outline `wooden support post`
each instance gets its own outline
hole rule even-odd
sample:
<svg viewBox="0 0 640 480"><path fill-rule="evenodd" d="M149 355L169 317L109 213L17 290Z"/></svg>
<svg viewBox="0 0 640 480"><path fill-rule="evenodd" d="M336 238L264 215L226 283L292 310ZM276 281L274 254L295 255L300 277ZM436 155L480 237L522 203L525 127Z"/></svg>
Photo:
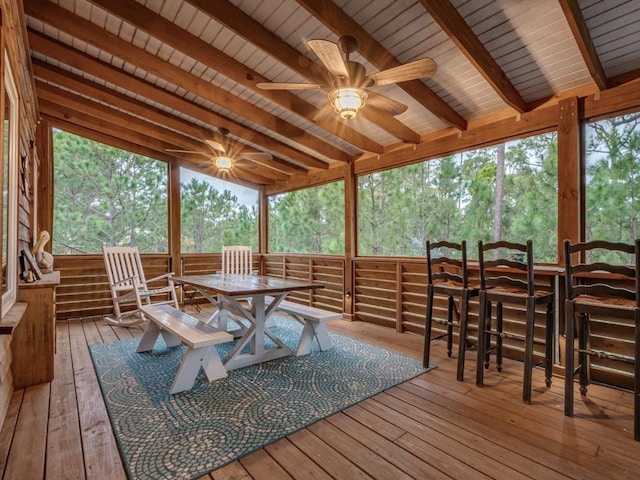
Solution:
<svg viewBox="0 0 640 480"><path fill-rule="evenodd" d="M357 252L357 221L356 214L357 192L357 179L354 169L354 164L351 160L345 169L344 182L345 227L345 255L343 277L343 317L348 320L355 320L354 305L355 301L354 276L354 263Z"/></svg>
<svg viewBox="0 0 640 480"><path fill-rule="evenodd" d="M569 239L573 242L578 242L584 235L584 217L583 210L584 198L582 180L583 163L580 153L581 130L579 110L579 100L576 96L559 102L558 155L558 235L557 243L558 261L561 266L564 262L564 256L562 246L564 239Z"/></svg>
<svg viewBox="0 0 640 480"><path fill-rule="evenodd" d="M264 259L263 254L268 253L269 236L268 223L269 218L268 197L264 188L261 188L259 192L258 219L259 247L260 259L258 273L261 274L266 274L266 267L264 264Z"/></svg>
<svg viewBox="0 0 640 480"><path fill-rule="evenodd" d="M182 275L181 254L181 236L180 183L180 166L175 162L169 163L169 173L168 178L169 186L168 190L169 194L168 199L168 220L169 242L169 250L170 256L169 269L178 275Z"/></svg>
<svg viewBox="0 0 640 480"><path fill-rule="evenodd" d="M576 96L560 101L558 108L559 112L559 123L557 136L558 148L558 213L557 248L559 265L564 265L564 258L563 243L565 239L570 239L572 243L584 238L584 186L582 181L584 170L584 162L581 156L581 130L579 100ZM558 334L565 332L564 287L564 282L560 282L560 289L558 299Z"/></svg>
<svg viewBox="0 0 640 480"><path fill-rule="evenodd" d="M36 213L39 231L46 230L53 236L53 216L54 184L53 179L54 173L53 164L54 160L53 155L53 147L52 130L50 122L43 120L37 125L36 138L36 154L38 158L39 166L39 170L35 187L37 190L36 198L38 199L36 207L38 210ZM51 247L51 243L49 243L49 248Z"/></svg>

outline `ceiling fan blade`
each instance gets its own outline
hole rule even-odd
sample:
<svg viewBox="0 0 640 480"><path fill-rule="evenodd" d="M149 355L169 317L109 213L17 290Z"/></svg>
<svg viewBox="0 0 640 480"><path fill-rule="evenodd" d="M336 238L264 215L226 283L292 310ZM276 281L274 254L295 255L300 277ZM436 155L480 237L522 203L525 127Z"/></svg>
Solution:
<svg viewBox="0 0 640 480"><path fill-rule="evenodd" d="M291 83L265 82L261 82L256 84L257 87L264 90L302 90L309 89L322 88L322 85L317 84L303 83Z"/></svg>
<svg viewBox="0 0 640 480"><path fill-rule="evenodd" d="M251 169L255 169L259 166L245 159L240 158L235 162L235 166L236 165L244 167Z"/></svg>
<svg viewBox="0 0 640 480"><path fill-rule="evenodd" d="M334 75L349 78L349 73L341 54L339 46L332 42L320 39L306 41L309 48L311 48L327 69Z"/></svg>
<svg viewBox="0 0 640 480"><path fill-rule="evenodd" d="M263 161L267 161L272 159L273 158L271 154L264 152L241 152L238 156L238 158L250 160Z"/></svg>
<svg viewBox="0 0 640 480"><path fill-rule="evenodd" d="M224 146L220 143L213 140L208 139L204 141L213 149L220 152L225 153L226 153L226 150Z"/></svg>
<svg viewBox="0 0 640 480"><path fill-rule="evenodd" d="M314 121L318 122L326 119L334 112L333 107L329 104L327 104L319 110L313 118Z"/></svg>
<svg viewBox="0 0 640 480"><path fill-rule="evenodd" d="M403 113L408 109L407 105L382 95L369 90L367 90L368 98L364 107L365 109L369 104L373 107L384 111L394 116Z"/></svg>
<svg viewBox="0 0 640 480"><path fill-rule="evenodd" d="M412 80L424 77L433 76L437 70L437 64L431 59L426 58L388 69L377 73L371 74L368 78L372 81L374 85L384 85Z"/></svg>

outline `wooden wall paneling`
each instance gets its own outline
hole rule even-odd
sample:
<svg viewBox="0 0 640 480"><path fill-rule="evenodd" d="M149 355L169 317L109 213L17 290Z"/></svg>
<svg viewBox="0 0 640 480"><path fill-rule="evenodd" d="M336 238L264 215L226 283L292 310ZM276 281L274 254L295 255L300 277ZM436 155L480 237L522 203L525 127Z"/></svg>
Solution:
<svg viewBox="0 0 640 480"><path fill-rule="evenodd" d="M19 100L17 106L19 114L18 133L18 148L19 174L19 180L24 173L25 182L20 181L13 187L18 188L18 247L16 252L7 252L8 255L18 255L20 248L28 248L31 235L29 221L30 211L28 181L31 175L30 170L31 165L28 161L29 149L24 147L30 145L37 119L37 106L31 71L29 62L24 61L29 55L26 39L26 29L21 0L1 0L0 5L1 20L0 35L0 76L2 83L0 90L0 111L4 112L4 80L5 51L14 77ZM0 385L0 423L4 420L10 399L13 393L13 374L2 374ZM8 372L13 361L13 350L10 345L11 337L7 335L0 338L0 343L3 347L0 351L0 372ZM4 152L0 150L0 158L4 158ZM20 161L20 157L25 157L25 162Z"/></svg>

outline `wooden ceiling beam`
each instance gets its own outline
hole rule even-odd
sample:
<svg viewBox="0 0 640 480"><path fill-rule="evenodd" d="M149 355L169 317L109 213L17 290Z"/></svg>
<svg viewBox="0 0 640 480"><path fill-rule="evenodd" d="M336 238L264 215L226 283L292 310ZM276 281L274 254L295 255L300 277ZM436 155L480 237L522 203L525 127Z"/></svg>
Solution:
<svg viewBox="0 0 640 480"><path fill-rule="evenodd" d="M147 8L136 2L115 2L107 0L89 0L90 2L144 32L220 73L228 78L250 90L311 122L320 109L287 91L268 91L257 89L256 83L269 80L231 57ZM364 136L359 136L359 142L365 142L374 151L381 151L382 147ZM340 134L344 129L331 128L330 132L339 137L346 140L344 133ZM334 154L328 157L348 162L352 157L346 158L342 155ZM326 155L338 147L328 146ZM323 152L322 148L315 151Z"/></svg>
<svg viewBox="0 0 640 480"><path fill-rule="evenodd" d="M560 5L566 18L575 40L593 80L600 91L605 90L608 85L607 78L594 45L581 9L577 0L559 0Z"/></svg>
<svg viewBox="0 0 640 480"><path fill-rule="evenodd" d="M198 139L210 138L213 132L198 125L168 114L147 104L105 87L100 86L94 83L36 59L31 59L35 77L105 103L115 108L149 120L160 125ZM308 170L275 157L268 161L257 161L254 163L291 175L306 175ZM209 147L202 143L200 149L206 152Z"/></svg>
<svg viewBox="0 0 640 480"><path fill-rule="evenodd" d="M124 94L83 78L61 68L46 63L36 58L31 58L35 78L43 80L51 84L60 86L66 89L118 109L141 117L198 139L210 138L213 134L212 130L168 114L161 110Z"/></svg>
<svg viewBox="0 0 640 480"><path fill-rule="evenodd" d="M306 10L337 35L341 36L348 35L354 36L358 41L358 51L381 71L402 64L396 58L341 9L330 0L295 0ZM428 110L445 123L464 131L467 127L467 121L420 80L407 81L397 84Z"/></svg>
<svg viewBox="0 0 640 480"><path fill-rule="evenodd" d="M425 9L433 18L459 49L475 67L478 71L492 87L505 103L520 113L524 113L529 109L527 104L520 94L512 84L498 64L449 0L432 1L428 0L420 0Z"/></svg>
<svg viewBox="0 0 640 480"><path fill-rule="evenodd" d="M238 113L249 120L279 135L314 151L320 152L325 157L347 162L351 157L348 153L332 144L317 137L296 126L277 117L225 90L195 76L186 71L147 52L96 26L92 22L70 14L68 10L46 1L38 0L29 0L25 5L25 13L103 51L132 64L226 109Z"/></svg>
<svg viewBox="0 0 640 480"><path fill-rule="evenodd" d="M40 99L41 103L39 104L41 116L49 120L54 125L70 133L134 153L169 163L177 163L189 169L211 176L215 177L216 173L200 165L192 164L185 160L158 149L158 141L136 131L123 131L121 127L114 125L102 118L97 118L87 114L66 108L62 109L56 104L44 99ZM259 188L259 185L251 182L245 182L253 188Z"/></svg>
<svg viewBox="0 0 640 480"><path fill-rule="evenodd" d="M162 150L179 148L180 149L200 150L202 145L190 138L128 114L86 99L79 95L42 82L38 80L36 83L38 98L59 106L97 118L101 118L110 123L125 130L135 130L162 143ZM251 171L264 179L277 180L287 180L290 176L279 171L269 169L257 164ZM209 157L199 155L184 155L174 152L174 156L196 165L213 165Z"/></svg>
<svg viewBox="0 0 640 480"><path fill-rule="evenodd" d="M206 168L201 165L192 164L182 158L176 157L165 152L158 151L153 145L157 145L157 141L135 131L123 132L121 128L113 125L101 118L97 118L83 113L69 110L63 113L54 105L44 99L41 108L44 117L51 121L53 125L74 134L128 151L170 163L176 163L189 169L209 176L231 181L235 183L255 189L259 189L264 185L270 185L272 181L266 181L263 176L249 174L241 176L235 173L232 179L227 173L218 172L211 168Z"/></svg>
<svg viewBox="0 0 640 480"><path fill-rule="evenodd" d="M210 125L215 125L229 129L232 133L246 139L251 142L260 145L272 144L277 143L278 147L273 149L292 161L306 166L310 168L328 168L328 164L323 161L283 143L277 142L265 135L248 128L241 124L227 119L205 108L129 74L115 68L59 42L54 41L43 35L29 31L29 42L32 49L57 60L64 64L82 71L88 71L93 75L109 83L120 86L126 90L140 96L161 104Z"/></svg>
<svg viewBox="0 0 640 480"><path fill-rule="evenodd" d="M326 70L315 63L282 40L231 3L227 1L223 6L220 1L215 3L205 0L186 0L192 5L216 20L240 36L295 72L313 83L326 84L331 84L331 79ZM420 142L420 135L392 116L384 113L366 116L368 120L400 139L415 143ZM341 123L345 126L339 129L343 136L353 131L346 123L332 117L315 123L332 132Z"/></svg>
<svg viewBox="0 0 640 480"><path fill-rule="evenodd" d="M39 99L46 100L61 107L70 108L75 111L82 112L95 117L101 117L113 124L127 130L134 130L163 142L163 149L188 149L196 151L202 150L202 144L194 139L139 118L91 100L77 94L46 83L41 80L36 80L37 94Z"/></svg>

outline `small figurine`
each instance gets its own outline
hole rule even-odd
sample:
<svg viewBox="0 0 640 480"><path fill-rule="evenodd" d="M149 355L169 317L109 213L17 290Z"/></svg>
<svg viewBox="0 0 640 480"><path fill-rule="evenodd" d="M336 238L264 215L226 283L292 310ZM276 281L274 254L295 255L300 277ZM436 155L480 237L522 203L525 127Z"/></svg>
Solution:
<svg viewBox="0 0 640 480"><path fill-rule="evenodd" d="M52 254L44 250L44 247L50 239L50 234L44 229L39 235L38 240L31 251L34 255L37 263L43 273L49 273L53 271L54 258Z"/></svg>

